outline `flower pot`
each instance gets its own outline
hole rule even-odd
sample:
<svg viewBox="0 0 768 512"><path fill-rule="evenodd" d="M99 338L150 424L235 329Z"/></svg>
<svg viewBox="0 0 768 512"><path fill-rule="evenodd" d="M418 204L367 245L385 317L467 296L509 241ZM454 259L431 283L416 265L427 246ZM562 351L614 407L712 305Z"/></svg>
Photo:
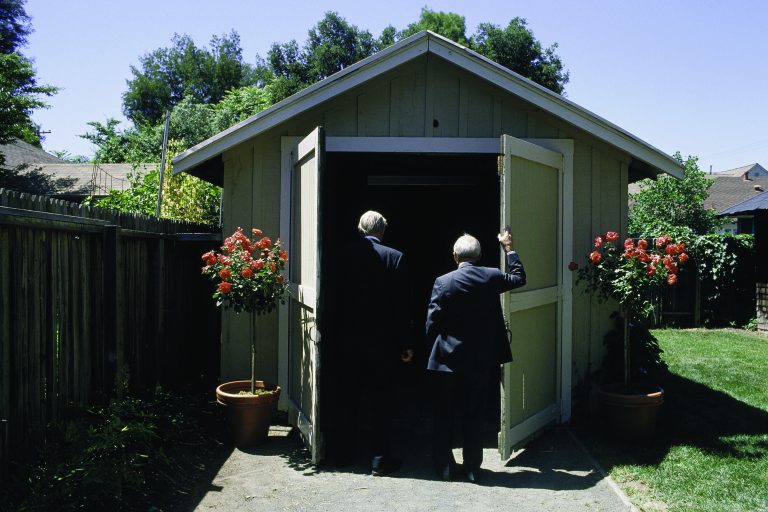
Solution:
<svg viewBox="0 0 768 512"><path fill-rule="evenodd" d="M243 395L238 393L242 391L250 391L251 380L242 380L224 383L217 387L216 392L217 402L226 407L227 423L229 435L235 446L239 448L257 445L267 440L271 418L280 394L280 387L261 381L256 381L256 388L271 390L275 392L261 395Z"/></svg>
<svg viewBox="0 0 768 512"><path fill-rule="evenodd" d="M617 437L625 440L636 441L642 441L648 439L654 434L659 410L664 401L664 392L662 388L651 386L630 386L628 390L623 383L617 384L606 385L599 390L599 398L603 417L610 432Z"/></svg>

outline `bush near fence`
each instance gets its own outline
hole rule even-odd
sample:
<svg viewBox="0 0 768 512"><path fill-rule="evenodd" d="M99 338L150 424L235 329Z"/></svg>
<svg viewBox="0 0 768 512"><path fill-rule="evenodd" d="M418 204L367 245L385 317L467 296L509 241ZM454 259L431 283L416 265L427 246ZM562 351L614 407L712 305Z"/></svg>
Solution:
<svg viewBox="0 0 768 512"><path fill-rule="evenodd" d="M160 385L174 390L213 385L218 380L220 313L211 299L209 282L195 277L200 271L200 254L220 244L221 234L218 227L177 222L88 207L57 200L0 190L0 428L0 462L5 468L10 458L23 458L45 443L45 426L65 416L69 408L105 403L125 386L135 393Z"/></svg>

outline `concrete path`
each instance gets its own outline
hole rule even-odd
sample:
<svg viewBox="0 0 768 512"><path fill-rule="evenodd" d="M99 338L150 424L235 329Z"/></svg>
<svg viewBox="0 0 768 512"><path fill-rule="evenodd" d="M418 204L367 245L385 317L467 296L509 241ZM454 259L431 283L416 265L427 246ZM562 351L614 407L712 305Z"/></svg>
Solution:
<svg viewBox="0 0 768 512"><path fill-rule="evenodd" d="M203 484L197 494L201 497L195 511L326 511L330 512L401 511L573 511L608 512L633 510L613 482L603 477L587 454L565 428L555 428L531 443L506 464L501 461L495 449L486 448L481 483L476 485L461 480L449 482L437 481L432 472L428 448L400 439L403 468L387 477L371 477L364 462L349 468L313 467L298 437L289 426L271 428L270 441L249 453L235 449L212 480ZM455 450L456 460L461 463L460 450Z"/></svg>

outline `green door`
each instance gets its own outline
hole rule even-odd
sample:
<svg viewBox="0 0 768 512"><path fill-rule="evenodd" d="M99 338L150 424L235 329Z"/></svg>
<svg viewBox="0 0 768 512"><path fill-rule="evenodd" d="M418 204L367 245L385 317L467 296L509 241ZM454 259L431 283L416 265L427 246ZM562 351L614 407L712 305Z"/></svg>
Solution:
<svg viewBox="0 0 768 512"><path fill-rule="evenodd" d="M319 186L324 158L324 131L319 127L302 139L284 138L283 149L284 166L281 205L281 236L288 240L289 262L289 297L285 306L281 307L280 352L280 382L283 387L285 399L281 404L288 410L290 422L298 427L315 464L324 457L324 445L319 425L318 388L320 380L320 350L321 334L317 328L316 318L320 285L320 229Z"/></svg>
<svg viewBox="0 0 768 512"><path fill-rule="evenodd" d="M506 135L501 138L503 159L502 176L501 226L511 226L514 237L515 248L520 256L527 274L527 285L502 297L504 313L510 332L514 362L504 365L502 372L501 425L499 437L499 450L502 458L507 459L513 450L539 431L560 419L561 351L561 305L560 298L562 267L562 230L561 211L563 155L529 142Z"/></svg>

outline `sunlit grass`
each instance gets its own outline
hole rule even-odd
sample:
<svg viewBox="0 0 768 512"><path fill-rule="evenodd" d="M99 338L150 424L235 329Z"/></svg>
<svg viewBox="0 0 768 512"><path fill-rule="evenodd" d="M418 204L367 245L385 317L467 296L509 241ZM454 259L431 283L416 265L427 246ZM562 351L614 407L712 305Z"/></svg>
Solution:
<svg viewBox="0 0 768 512"><path fill-rule="evenodd" d="M653 330L664 352L663 357L668 364L670 373L665 383L666 399L656 438L650 443L643 445L614 441L597 431L584 432L585 441L596 457L625 491L636 506L645 511L768 511L768 339L735 330Z"/></svg>

